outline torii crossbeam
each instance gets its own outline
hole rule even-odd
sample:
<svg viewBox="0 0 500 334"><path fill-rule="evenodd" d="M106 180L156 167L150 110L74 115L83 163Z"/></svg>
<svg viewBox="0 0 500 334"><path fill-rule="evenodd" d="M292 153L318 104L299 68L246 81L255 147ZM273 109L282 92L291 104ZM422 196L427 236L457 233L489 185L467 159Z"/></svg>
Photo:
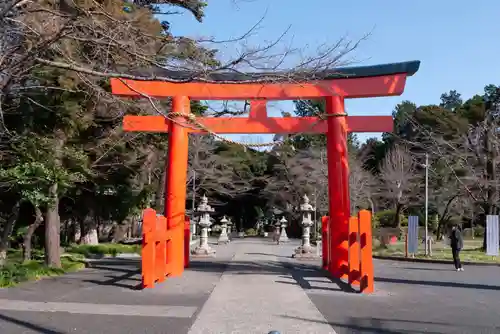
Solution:
<svg viewBox="0 0 500 334"><path fill-rule="evenodd" d="M348 174L347 143L347 132L392 132L393 122L392 116L349 116L345 114L344 99L401 95L405 89L406 78L416 73L420 65L419 61L408 62L362 67L340 68L314 74L314 80L308 80L260 82L269 77L280 78L279 73L244 74L222 73L210 75L201 82L196 80L182 83L158 81L143 81L119 79L111 79L112 94L134 97L172 98L172 112L177 115L190 113L190 100L251 100L250 114L248 118L225 118L203 117L197 118L198 122L215 133L225 134L246 133L262 134L269 133L326 133L328 166L331 261L328 265L329 271L337 277L343 277L346 273L348 257L348 231L350 212ZM124 131L169 132L169 148L167 170L165 214L170 228L184 223L186 192L186 182L188 151L188 132L204 132L186 126L186 119L178 115L173 121L161 116L124 116ZM320 99L326 99L326 115L325 120L314 117L287 117L281 118L267 117L266 100L275 100ZM168 71L164 76L181 80L192 77L193 73ZM151 78L160 77L163 73L155 73ZM183 268L179 267L173 272L181 273ZM152 75L148 71L142 75ZM182 250L174 253L182 255Z"/></svg>

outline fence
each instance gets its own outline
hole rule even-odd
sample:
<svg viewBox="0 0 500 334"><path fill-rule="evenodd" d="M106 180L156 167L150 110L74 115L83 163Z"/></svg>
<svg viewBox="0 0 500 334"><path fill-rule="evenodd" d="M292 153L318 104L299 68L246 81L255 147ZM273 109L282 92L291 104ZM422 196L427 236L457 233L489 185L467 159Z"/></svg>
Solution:
<svg viewBox="0 0 500 334"><path fill-rule="evenodd" d="M348 263L346 275L349 285L359 285L361 293L372 293L374 290L374 275L372 253L372 239L371 212L366 210L361 210L356 217L350 217L349 222L349 230L347 243L348 247L346 262ZM330 232L335 228L331 224L329 217L322 217L322 232L323 238L322 249L323 261L322 266L332 274L339 271L340 268L332 268L332 237Z"/></svg>
<svg viewBox="0 0 500 334"><path fill-rule="evenodd" d="M143 288L153 288L155 283L161 283L168 277L181 275L185 267L189 266L189 220L187 219L181 224L172 228L167 229L167 219L162 215L157 214L155 210L149 208L144 210L143 214L142 235L141 270L142 274L142 284Z"/></svg>

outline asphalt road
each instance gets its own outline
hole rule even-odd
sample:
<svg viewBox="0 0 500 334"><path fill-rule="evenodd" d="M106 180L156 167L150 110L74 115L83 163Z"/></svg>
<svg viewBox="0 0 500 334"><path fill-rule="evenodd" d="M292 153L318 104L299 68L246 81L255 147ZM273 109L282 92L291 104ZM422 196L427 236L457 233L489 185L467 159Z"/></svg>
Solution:
<svg viewBox="0 0 500 334"><path fill-rule="evenodd" d="M243 252L237 240L231 245L218 248L217 260L196 260L182 278L171 278L153 290L142 291L137 289L140 280L137 260L118 259L100 261L92 268L63 276L24 284L18 287L0 290L0 334L41 333L57 334L68 333L121 333L168 333L179 334L188 333L202 310L209 311L203 307L220 281L225 270L238 271L267 271L267 275L273 275L276 291L292 291L279 287L285 285L301 286L317 311L313 319L301 314L287 311L281 316L302 323L311 322L311 328L325 328L312 323L317 322L327 323L338 333L500 333L500 267L467 266L464 272L455 272L451 265L400 262L376 260L376 291L372 296L343 291L345 287L329 280L318 268L319 261L299 262L288 257L297 243L277 246L265 241L257 241L259 252ZM240 260L237 264L230 262L240 253ZM263 263L261 267L256 266L254 257ZM224 316L214 310L211 317ZM222 333L214 329L210 333ZM308 333L307 328L299 333ZM252 256L252 262L245 263ZM279 293L272 298L280 298ZM290 309L288 304L283 310Z"/></svg>
<svg viewBox="0 0 500 334"><path fill-rule="evenodd" d="M14 288L0 289L0 334L30 334L34 333L63 334L69 333L88 334L136 334L140 333L155 334L163 334L167 333L180 334L188 332L201 308L218 282L228 263L234 254L234 248L229 247L218 250L218 260L200 259L192 262L191 270L187 270L182 277L172 278L152 289L140 290L139 259L117 259L96 261L91 268L59 277L45 279L35 282L26 283ZM19 301L30 301L32 305L31 310ZM70 312L60 312L61 308L70 310Z"/></svg>
<svg viewBox="0 0 500 334"><path fill-rule="evenodd" d="M339 334L346 333L500 333L500 267L482 266L467 266L464 272L456 272L452 265L415 263L375 260L375 294L368 296L331 290L330 284L320 283L326 280L322 277L307 279L309 287L305 287L308 292L309 297Z"/></svg>

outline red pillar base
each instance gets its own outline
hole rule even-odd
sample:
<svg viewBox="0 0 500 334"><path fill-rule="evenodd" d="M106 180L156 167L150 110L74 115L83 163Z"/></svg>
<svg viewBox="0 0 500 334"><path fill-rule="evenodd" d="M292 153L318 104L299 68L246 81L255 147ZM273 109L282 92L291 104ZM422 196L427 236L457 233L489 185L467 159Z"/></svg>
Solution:
<svg viewBox="0 0 500 334"><path fill-rule="evenodd" d="M329 224L330 220L328 216L324 216L321 218L322 226L321 224L322 230L322 268L326 270L328 270L330 262L330 241Z"/></svg>
<svg viewBox="0 0 500 334"><path fill-rule="evenodd" d="M184 268L188 268L189 267L190 259L190 237L191 233L190 228L190 218L186 216L185 218L184 231Z"/></svg>
<svg viewBox="0 0 500 334"><path fill-rule="evenodd" d="M328 176L329 201L331 250L331 259L329 267L329 271L334 277L348 279L348 234L349 233L348 222L350 214L349 193L348 167L347 144L347 127L344 108L344 101L342 97L338 96L326 97L326 111L328 115L327 123L328 127L327 140Z"/></svg>
<svg viewBox="0 0 500 334"><path fill-rule="evenodd" d="M168 243L167 248L168 266L171 276L180 276L184 269L185 264L184 255L185 251L184 236L186 189L186 185L188 162L188 129L184 126L185 120L183 117L178 117L171 122L170 126L168 149L167 174L166 183L166 200L165 207L167 219L168 229L173 235L172 240ZM190 102L188 97L184 96L175 96L172 100L172 111L177 113L190 114Z"/></svg>

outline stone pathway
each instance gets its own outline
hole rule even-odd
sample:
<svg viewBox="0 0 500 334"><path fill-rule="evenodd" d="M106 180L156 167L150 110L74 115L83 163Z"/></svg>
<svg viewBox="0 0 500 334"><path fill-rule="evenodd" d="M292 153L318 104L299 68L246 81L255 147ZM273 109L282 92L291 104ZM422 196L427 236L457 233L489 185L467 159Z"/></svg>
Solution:
<svg viewBox="0 0 500 334"><path fill-rule="evenodd" d="M188 334L242 333L256 333L266 334L272 330L277 330L281 333L336 333L315 306L301 287L295 284L282 284L283 280L292 279L291 271L282 261L284 257L276 254L288 250L288 257L292 255L293 247L287 246L277 246L270 242L266 243L257 239L247 239L237 242L235 255L229 264L221 279L208 299L190 330Z"/></svg>

